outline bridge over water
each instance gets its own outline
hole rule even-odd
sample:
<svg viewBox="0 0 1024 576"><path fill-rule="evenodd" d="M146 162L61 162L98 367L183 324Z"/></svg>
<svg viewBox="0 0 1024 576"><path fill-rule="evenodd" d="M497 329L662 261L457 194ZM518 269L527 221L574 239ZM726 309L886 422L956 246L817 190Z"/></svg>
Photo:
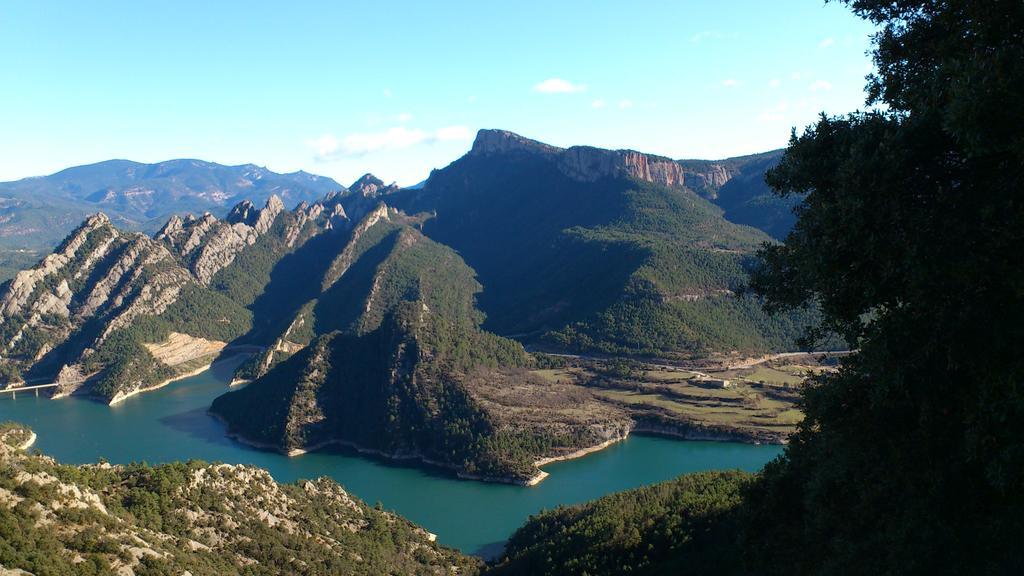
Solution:
<svg viewBox="0 0 1024 576"><path fill-rule="evenodd" d="M36 397L39 397L39 390L57 387L59 384L55 382L51 383L41 384L36 385L12 387L8 388L0 389L0 394L10 393L11 398L16 398L16 394L19 392L25 392L34 391Z"/></svg>

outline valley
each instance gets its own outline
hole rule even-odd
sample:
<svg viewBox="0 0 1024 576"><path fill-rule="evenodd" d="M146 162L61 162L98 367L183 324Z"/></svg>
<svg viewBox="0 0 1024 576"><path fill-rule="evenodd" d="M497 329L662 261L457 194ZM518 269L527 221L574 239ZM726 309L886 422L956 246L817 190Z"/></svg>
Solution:
<svg viewBox="0 0 1024 576"><path fill-rule="evenodd" d="M241 356L215 364L210 370L151 392L134 396L112 407L77 396L56 401L19 394L16 400L0 397L0 419L26 423L39 435L33 447L65 464L94 464L100 461L121 464L144 461L154 465L195 459L266 469L277 482L290 483L302 479L333 478L351 495L371 505L378 503L437 535L438 543L490 558L500 552L502 542L532 514L562 504L580 503L613 492L671 479L685 472L727 468L754 471L779 454L780 446L721 442L686 442L638 434L584 458L548 464L542 468L551 475L533 487L459 480L446 470L377 458L338 446L292 458L276 452L252 449L225 436L225 426L207 413L207 407L226 389Z"/></svg>
<svg viewBox="0 0 1024 576"><path fill-rule="evenodd" d="M265 465L278 481L331 474L365 500L379 499L464 551L490 556L530 512L668 478L682 471L737 467L754 470L774 455L800 420L796 392L808 372L824 370L820 356L789 357L804 326L815 321L815 310L770 315L743 290L756 248L772 241L771 233L727 219L714 200L744 195L748 169L763 172L777 153L714 162L676 161L632 151L552 147L505 131L482 130L468 153L415 188L402 189L368 174L348 186L290 203L271 192L259 205L246 198L222 214L172 215L150 235L125 229L122 216L90 215L36 266L20 271L0 289L0 373L8 390L54 381L41 397L21 395L0 407L0 418L23 421L42 433L39 448L70 462L204 459ZM481 521L450 512L454 502L476 497L481 505L506 510L478 534L465 531ZM426 484L451 496L428 505L409 498ZM393 475L402 480L398 492L378 484Z"/></svg>
<svg viewBox="0 0 1024 576"><path fill-rule="evenodd" d="M84 395L112 405L201 371L217 358L239 350L260 350L239 367L231 381L248 384L216 399L210 408L236 439L291 455L335 445L444 468L462 477L530 485L545 478L537 464L593 450L641 429L679 438L782 444L799 419L793 391L752 381L717 390L702 373L668 375L649 368L619 370L650 358L662 365L697 365L791 350L804 325L815 322L814 311L769 315L742 289L754 250L771 237L759 230L728 221L712 200L728 193L732 182L746 183L744 169L763 170L775 153L718 162L676 161L632 151L585 147L557 148L502 130L481 130L468 154L432 175L420 188L400 189L368 174L350 185L289 209L275 193L260 207L246 199L220 219L212 214L173 216L151 236L122 230L103 213L89 217L37 266L16 275L0 293L0 367L9 387L25 382L57 382L53 396ZM577 357L565 371L552 373L563 357L528 354L523 344ZM181 184L171 170L145 172ZM217 167L190 165L204 174Z"/></svg>

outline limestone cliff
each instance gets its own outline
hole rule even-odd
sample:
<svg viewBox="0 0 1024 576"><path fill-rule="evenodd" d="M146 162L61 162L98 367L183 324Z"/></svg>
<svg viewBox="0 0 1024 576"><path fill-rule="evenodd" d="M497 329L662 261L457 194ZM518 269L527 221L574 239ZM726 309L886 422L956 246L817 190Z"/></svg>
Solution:
<svg viewBox="0 0 1024 576"><path fill-rule="evenodd" d="M172 217L154 237L119 231L103 213L90 217L51 254L32 269L21 272L0 291L0 384L25 382L59 382L55 397L79 391L88 380L92 384L84 389L112 401L156 385L210 353L202 347L184 347L171 363L155 352L173 348L174 337L213 342L236 338L248 330L251 313L243 308L249 302L235 302L208 288L213 279L232 265L241 254L256 250L272 262L323 232L348 230L348 219L339 203L323 200L287 211L280 199L273 195L260 210L247 200L235 206L224 221L211 215ZM270 246L256 247L258 241L274 231ZM246 271L236 270L232 274L245 280Z"/></svg>
<svg viewBox="0 0 1024 576"><path fill-rule="evenodd" d="M564 149L537 142L507 131L495 130L480 130L474 143L471 154L485 156L498 154L521 153L538 154L551 157L563 173L574 179L585 182L592 182L602 178L623 176L671 187L684 186L684 172L682 167L670 159L629 150L609 150L587 146L575 146Z"/></svg>
<svg viewBox="0 0 1024 576"><path fill-rule="evenodd" d="M560 148L529 139L506 130L479 130L471 152L475 156L488 156L506 154L536 154L551 158L565 175L582 182L593 182L602 178L623 176L669 187L685 187L709 199L715 199L719 189L740 173L747 162L758 159L759 155L715 161L701 160L674 160L665 157L628 150L610 150L587 146L574 146L567 148Z"/></svg>
<svg viewBox="0 0 1024 576"><path fill-rule="evenodd" d="M284 210L284 205L277 196L271 196L264 208L259 211L247 200L234 207L225 220L221 222L207 212L200 218L188 217L183 220L175 215L157 234L156 239L165 242L183 261L201 284L207 285L216 273L230 264L234 258L244 247L254 244L259 237L268 231L276 219Z"/></svg>
<svg viewBox="0 0 1024 576"><path fill-rule="evenodd" d="M141 234L119 232L102 213L86 220L56 251L33 268L19 273L7 286L0 297L0 362L8 373L20 372L43 364L55 373L64 363L74 363L104 344L111 333L126 326L141 315L160 315L174 301L182 287L192 281L189 273L180 267L165 246Z"/></svg>

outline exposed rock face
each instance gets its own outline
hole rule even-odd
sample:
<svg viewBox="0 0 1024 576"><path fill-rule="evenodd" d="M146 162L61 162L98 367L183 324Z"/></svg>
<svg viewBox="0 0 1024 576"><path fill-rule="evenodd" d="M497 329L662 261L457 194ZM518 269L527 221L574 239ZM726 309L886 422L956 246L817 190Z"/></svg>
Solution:
<svg viewBox="0 0 1024 576"><path fill-rule="evenodd" d="M257 219L253 226L258 236L266 233L276 219L285 209L283 202L277 195L272 195L268 200L264 208L260 210Z"/></svg>
<svg viewBox="0 0 1024 576"><path fill-rule="evenodd" d="M548 156L555 160L560 170L571 178L589 183L603 178L624 176L671 187L684 186L684 175L682 167L670 159L646 154L630 150L608 150L586 146L576 146L565 149L559 148L528 139L510 132L497 130L480 130L474 143L471 154L484 156L502 154L528 153Z"/></svg>
<svg viewBox="0 0 1024 576"><path fill-rule="evenodd" d="M395 186L386 187L383 181L372 174L367 173L350 186L349 190L353 193L369 197L375 197L379 195L377 191L385 191L386 188L392 188Z"/></svg>
<svg viewBox="0 0 1024 576"><path fill-rule="evenodd" d="M362 221L353 229L351 239L342 252L334 259L322 283L322 289L326 290L346 272L353 262L355 254L355 250L360 238L371 228L382 220L389 220L389 208L381 202L378 207L364 217Z"/></svg>
<svg viewBox="0 0 1024 576"><path fill-rule="evenodd" d="M19 273L0 295L0 315L5 335L0 342L0 364L6 368L0 385L23 381L22 372L30 371L33 377L55 378L62 383L56 395L68 395L82 386L83 365L96 370L87 360L117 331L130 327L141 317L159 317L178 301L184 289L208 286L216 275L281 222L282 226L266 249L269 258L280 258L322 232L347 232L352 225L341 202L344 194L334 194L312 204L303 202L290 213L279 198L272 195L261 210L249 201L239 202L223 221L208 213L201 216L172 216L154 237L118 231L102 213L88 218L58 249L35 267ZM159 380L173 376L178 356L157 345L142 348L150 353L132 369L125 365L118 369L118 386L107 386L104 374L91 381L90 388L103 387L103 396L116 398L152 385L146 378ZM377 206L376 196L395 189L368 175L359 181L359 193L345 193ZM199 296L184 306L193 313L208 297ZM388 212L370 211L374 222ZM187 339L195 335L178 334Z"/></svg>
<svg viewBox="0 0 1024 576"><path fill-rule="evenodd" d="M258 211L248 199L235 206L224 221L219 221L208 213L199 219L189 218L183 221L175 215L155 237L164 242L184 260L199 283L207 285L216 273L230 264L242 249L255 243L258 238L267 232L284 209L282 201L276 196L271 196L264 208Z"/></svg>
<svg viewBox="0 0 1024 576"><path fill-rule="evenodd" d="M227 343L224 342L195 337L183 333L171 332L166 340L160 343L148 343L144 345L154 357L165 364L174 367L195 360L203 358L211 358L221 351Z"/></svg>
<svg viewBox="0 0 1024 576"><path fill-rule="evenodd" d="M72 394L76 391L84 384L86 377L82 374L80 366L76 365L64 365L54 380L58 385L53 395L54 399Z"/></svg>
<svg viewBox="0 0 1024 576"><path fill-rule="evenodd" d="M668 158L627 150L610 150L586 146L575 146L565 149L552 146L503 130L479 130L470 155L486 156L508 154L537 154L552 158L562 172L573 179L585 182L592 182L602 178L624 176L669 187L685 187L709 199L715 199L718 190L741 171L732 161L716 162L699 160L676 161Z"/></svg>
<svg viewBox="0 0 1024 576"><path fill-rule="evenodd" d="M670 187L677 187L683 185L683 172L681 167L672 160L628 150L612 151L589 147L577 146L565 150L559 157L559 168L567 175L580 181L593 181L607 177L625 176Z"/></svg>
<svg viewBox="0 0 1024 576"><path fill-rule="evenodd" d="M254 225L259 215L259 211L252 202L248 200L244 200L232 208L231 212L225 217L225 221L231 224L241 223L250 226Z"/></svg>
<svg viewBox="0 0 1024 576"><path fill-rule="evenodd" d="M141 234L124 234L115 229L106 217L101 214L89 218L58 250L34 268L20 273L0 298L0 318L12 336L0 344L0 362L17 370L30 369L74 335L77 342L77 352L59 362L66 365L74 365L104 343L111 333L130 324L139 316L160 314L175 301L182 287L193 281L189 272L181 267L164 245ZM73 378L63 371L56 379L63 383L57 394L68 392L80 383L80 373ZM179 219L168 223L165 229L173 230L183 224Z"/></svg>
<svg viewBox="0 0 1024 576"><path fill-rule="evenodd" d="M470 153L476 155L491 155L515 152L526 152L550 154L559 154L563 149L536 141L505 130L482 129L478 133Z"/></svg>
<svg viewBox="0 0 1024 576"><path fill-rule="evenodd" d="M90 239L106 233L113 237L118 235L117 231L111 226L108 218L100 212L86 220L56 251L45 258L36 267L18 273L7 290L0 299L0 317L5 318L25 313L38 284L49 276L63 273L65 268L77 258L80 250ZM105 248L97 250L97 256L101 256Z"/></svg>
<svg viewBox="0 0 1024 576"><path fill-rule="evenodd" d="M699 192L707 190L713 190L715 194L704 194L707 196L713 198L721 187L735 176L736 171L730 171L726 166L719 164L708 164L704 170L685 171L684 176L684 185L687 187Z"/></svg>
<svg viewBox="0 0 1024 576"><path fill-rule="evenodd" d="M330 206L333 201L344 205L344 209L351 221L360 221L366 214L375 209L386 196L400 190L395 184L385 185L383 181L371 174L366 174L358 180L345 192L335 197L328 196L325 200L326 205Z"/></svg>

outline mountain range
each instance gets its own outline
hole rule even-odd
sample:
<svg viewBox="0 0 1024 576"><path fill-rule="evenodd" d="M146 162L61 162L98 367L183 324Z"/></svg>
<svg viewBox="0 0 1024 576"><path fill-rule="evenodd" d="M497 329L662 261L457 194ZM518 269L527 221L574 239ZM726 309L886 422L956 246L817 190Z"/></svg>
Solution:
<svg viewBox="0 0 1024 576"><path fill-rule="evenodd" d="M0 183L0 248L52 248L89 214L102 211L121 228L153 233L173 214L209 212L222 215L232 206L245 199L262 204L273 194L292 207L300 201L314 201L328 192L343 190L333 179L302 172L279 174L252 164L229 166L192 159L181 159L151 164L122 160L112 160L66 169L50 175Z"/></svg>
<svg viewBox="0 0 1024 576"><path fill-rule="evenodd" d="M533 370L547 359L526 349L604 356L648 356L676 359L732 358L795 349L795 338L816 319L813 312L769 315L743 289L755 249L773 239L766 231L726 219L731 212L778 234L785 229L786 209L764 202L760 176L779 155L772 153L720 162L678 161L633 151L553 147L506 131L482 130L467 155L432 173L421 187L402 189L369 175L288 209L276 192L260 204L244 199L218 216L172 216L152 235L124 230L104 214L90 216L38 265L19 273L0 290L0 374L10 384L57 381L56 395L87 394L112 403L188 374L231 352L254 352L235 374L247 386L218 398L210 408L238 439L295 455L331 443L441 466L464 476L530 484L544 477L535 463L619 439L634 429L653 429L685 437L734 437L780 442L784 434L759 427L708 427L672 412L616 402L576 384L547 382ZM145 212L141 203L117 204L123 193L85 195ZM229 197L225 194L181 194L189 203ZM277 192L266 175L250 188ZM313 192L288 189L291 201ZM729 200L724 211L713 200Z"/></svg>

